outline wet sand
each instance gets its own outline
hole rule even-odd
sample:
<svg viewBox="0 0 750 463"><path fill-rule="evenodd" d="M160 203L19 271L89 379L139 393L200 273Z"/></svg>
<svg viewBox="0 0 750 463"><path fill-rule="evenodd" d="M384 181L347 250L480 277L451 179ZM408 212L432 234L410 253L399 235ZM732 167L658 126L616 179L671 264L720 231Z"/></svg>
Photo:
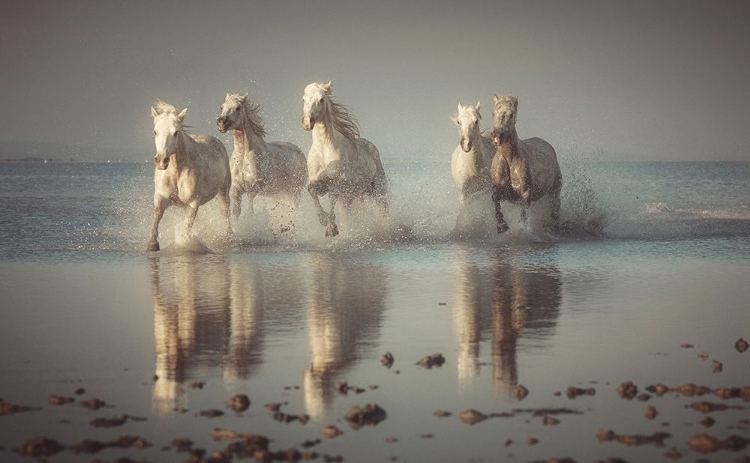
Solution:
<svg viewBox="0 0 750 463"><path fill-rule="evenodd" d="M738 339L750 340L750 261L746 239L670 241L606 241L556 243L390 245L384 249L318 251L243 249L224 254L102 255L86 260L48 258L0 262L0 293L4 297L0 330L0 462L36 461L20 453L48 452L52 462L130 459L137 461L177 462L222 452L229 462L242 458L330 461L532 461L568 458L577 461L662 461L682 455L679 461L733 461L750 456L750 356Z"/></svg>

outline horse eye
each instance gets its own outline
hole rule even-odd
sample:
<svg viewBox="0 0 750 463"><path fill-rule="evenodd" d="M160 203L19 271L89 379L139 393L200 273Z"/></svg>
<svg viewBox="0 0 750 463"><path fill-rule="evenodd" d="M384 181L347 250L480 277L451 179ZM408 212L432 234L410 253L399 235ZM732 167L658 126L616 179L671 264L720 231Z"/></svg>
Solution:
<svg viewBox="0 0 750 463"><path fill-rule="evenodd" d="M321 98L317 101L320 103L323 103L323 98Z"/></svg>
<svg viewBox="0 0 750 463"><path fill-rule="evenodd" d="M154 130L153 133L155 136L157 134L156 130Z"/></svg>

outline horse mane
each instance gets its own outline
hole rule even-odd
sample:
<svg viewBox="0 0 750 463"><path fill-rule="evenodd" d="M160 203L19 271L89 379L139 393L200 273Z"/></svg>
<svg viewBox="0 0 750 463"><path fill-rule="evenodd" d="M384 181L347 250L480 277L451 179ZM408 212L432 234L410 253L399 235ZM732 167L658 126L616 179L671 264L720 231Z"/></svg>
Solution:
<svg viewBox="0 0 750 463"><path fill-rule="evenodd" d="M239 99L241 103L245 117L249 125L250 130L257 136L261 138L265 138L266 134L259 112L261 108L260 104L252 102L246 95L233 94L229 97L235 97Z"/></svg>
<svg viewBox="0 0 750 463"><path fill-rule="evenodd" d="M503 106L511 105L517 108L518 104L518 96L511 94L507 94L500 97L495 98L494 108L497 109Z"/></svg>
<svg viewBox="0 0 750 463"><path fill-rule="evenodd" d="M359 127L355 117L349 111L347 106L335 101L330 85L326 92L327 99L333 121L334 128L346 138L352 142L356 147L356 142L360 137Z"/></svg>
<svg viewBox="0 0 750 463"><path fill-rule="evenodd" d="M161 100L158 100L152 105L158 114L167 114L169 113L178 114L179 112L176 107L172 105Z"/></svg>
<svg viewBox="0 0 750 463"><path fill-rule="evenodd" d="M176 116L181 112L174 106L161 100L157 100L152 106L159 115L166 114L172 114ZM179 125L179 130L182 131L187 128L190 128L191 126L184 124L184 122L178 118Z"/></svg>

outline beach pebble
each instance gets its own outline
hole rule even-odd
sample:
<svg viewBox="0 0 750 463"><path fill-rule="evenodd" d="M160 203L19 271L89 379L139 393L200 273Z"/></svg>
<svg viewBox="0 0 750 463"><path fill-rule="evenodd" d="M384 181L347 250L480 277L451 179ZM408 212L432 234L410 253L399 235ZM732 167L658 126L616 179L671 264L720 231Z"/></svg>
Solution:
<svg viewBox="0 0 750 463"><path fill-rule="evenodd" d="M706 360L710 357L709 356L704 350L702 353L698 355L698 357L705 361Z"/></svg>
<svg viewBox="0 0 750 463"><path fill-rule="evenodd" d="M553 426L559 424L560 422L559 420L551 416L547 415L545 415L542 420L542 424L545 425L549 425Z"/></svg>
<svg viewBox="0 0 750 463"><path fill-rule="evenodd" d="M56 440L45 437L38 437L28 441L15 449L16 452L24 456L51 456L65 449L63 446L59 444Z"/></svg>
<svg viewBox="0 0 750 463"><path fill-rule="evenodd" d="M644 415L647 419L651 420L655 418L655 417L659 415L659 413L655 407L653 406L647 406L644 411Z"/></svg>
<svg viewBox="0 0 750 463"><path fill-rule="evenodd" d="M694 346L694 345L687 343L683 344L680 347L687 349L695 347Z"/></svg>
<svg viewBox="0 0 750 463"><path fill-rule="evenodd" d="M75 396L76 395L82 395L86 393L86 390L83 388L79 388L74 391Z"/></svg>
<svg viewBox="0 0 750 463"><path fill-rule="evenodd" d="M248 409L251 403L251 402L247 395L241 394L237 394L228 400L227 405L234 411L239 413L244 411Z"/></svg>
<svg viewBox="0 0 750 463"><path fill-rule="evenodd" d="M527 397L529 393L528 389L524 386L522 385L518 385L515 390L515 394L518 400L522 400Z"/></svg>
<svg viewBox="0 0 750 463"><path fill-rule="evenodd" d="M638 389L636 385L630 381L623 383L618 387L617 391L621 398L624 398L630 400L637 396Z"/></svg>
<svg viewBox="0 0 750 463"><path fill-rule="evenodd" d="M569 399L575 399L577 396L588 395L594 396L596 392L594 388L586 388L588 389L573 387L575 386L569 386L566 391L566 394Z"/></svg>
<svg viewBox="0 0 750 463"><path fill-rule="evenodd" d="M431 369L434 366L441 367L445 362L445 358L439 353L426 356L419 360L416 364L421 366L427 369Z"/></svg>
<svg viewBox="0 0 750 463"><path fill-rule="evenodd" d="M329 425L321 429L321 433L326 437L330 438L334 438L344 433L339 428L334 425Z"/></svg>
<svg viewBox="0 0 750 463"><path fill-rule="evenodd" d="M64 404L75 402L75 399L71 397L66 397L58 395L51 395L48 399L48 403L51 405L57 405L55 406L66 405Z"/></svg>
<svg viewBox="0 0 750 463"><path fill-rule="evenodd" d="M539 441L537 438L533 437L529 437L527 440L527 444L530 446L532 446L536 445Z"/></svg>
<svg viewBox="0 0 750 463"><path fill-rule="evenodd" d="M97 418L91 421L90 424L95 427L102 427L106 428L113 427L118 427L124 425L128 418L127 414L122 416L113 418Z"/></svg>
<svg viewBox="0 0 750 463"><path fill-rule="evenodd" d="M195 442L187 438L174 438L169 444L178 452L186 452L190 451Z"/></svg>
<svg viewBox="0 0 750 463"><path fill-rule="evenodd" d="M712 365L713 371L714 373L718 373L723 371L723 363L719 361L715 360L713 360Z"/></svg>
<svg viewBox="0 0 750 463"><path fill-rule="evenodd" d="M735 344L735 346L736 350L740 353L744 353L746 351L750 348L750 344L742 338L739 338Z"/></svg>
<svg viewBox="0 0 750 463"><path fill-rule="evenodd" d="M218 417L224 415L224 412L220 410L216 409L208 409L210 410L205 410L197 412L196 412L195 416L213 418Z"/></svg>
<svg viewBox="0 0 750 463"><path fill-rule="evenodd" d="M706 427L711 427L715 422L715 421L712 417L708 416L707 416L699 422Z"/></svg>
<svg viewBox="0 0 750 463"><path fill-rule="evenodd" d="M106 406L105 402L97 398L92 398L85 401L80 402L80 405L90 410L95 411Z"/></svg>
<svg viewBox="0 0 750 463"><path fill-rule="evenodd" d="M646 393L642 393L638 395L637 398L639 401L646 402L650 400L651 399L651 395Z"/></svg>
<svg viewBox="0 0 750 463"><path fill-rule="evenodd" d="M0 416L9 415L18 413L26 411L34 410L33 407L22 406L4 402L0 402Z"/></svg>
<svg viewBox="0 0 750 463"><path fill-rule="evenodd" d="M467 424L472 425L483 421L487 419L487 415L481 413L476 410L472 409L468 409L458 414L459 419L463 422Z"/></svg>
<svg viewBox="0 0 750 463"><path fill-rule="evenodd" d="M304 448L309 448L318 445L322 442L319 438L314 440L307 440L301 443L300 445Z"/></svg>
<svg viewBox="0 0 750 463"><path fill-rule="evenodd" d="M385 442L389 443L393 443L398 442L398 439L395 437L387 437L386 439L385 437Z"/></svg>
<svg viewBox="0 0 750 463"><path fill-rule="evenodd" d="M190 386L193 389L203 389L206 383L202 381L195 381L191 383Z"/></svg>
<svg viewBox="0 0 750 463"><path fill-rule="evenodd" d="M386 352L381 358L381 364L387 368L388 369L390 369L394 362L394 357L391 352Z"/></svg>
<svg viewBox="0 0 750 463"><path fill-rule="evenodd" d="M355 406L350 409L344 417L353 429L357 430L363 426L368 425L376 426L380 422L386 419L387 415L385 411L376 404L368 404L363 407Z"/></svg>
<svg viewBox="0 0 750 463"><path fill-rule="evenodd" d="M451 413L447 411L443 410L436 410L434 413L435 416L440 417L446 417L451 416Z"/></svg>

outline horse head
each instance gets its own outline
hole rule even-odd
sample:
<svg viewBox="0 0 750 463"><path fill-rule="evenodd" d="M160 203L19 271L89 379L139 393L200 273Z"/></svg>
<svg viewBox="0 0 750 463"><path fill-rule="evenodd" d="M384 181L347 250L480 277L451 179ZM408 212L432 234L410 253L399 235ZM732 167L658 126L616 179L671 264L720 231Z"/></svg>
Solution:
<svg viewBox="0 0 750 463"><path fill-rule="evenodd" d="M310 131L314 127L315 123L323 119L326 110L326 106L332 89L332 83L329 81L325 83L314 82L310 84L305 88L302 99L303 103L303 113L302 124L305 130Z"/></svg>
<svg viewBox="0 0 750 463"><path fill-rule="evenodd" d="M509 94L501 97L494 95L493 122L493 143L496 147L505 142L510 134L514 131L516 121L518 102L518 98L514 95Z"/></svg>
<svg viewBox="0 0 750 463"><path fill-rule="evenodd" d="M188 109L184 109L178 114L176 108L170 105L159 102L151 108L151 113L154 120L154 136L156 151L154 161L158 170L167 170L171 156L177 152L179 144L179 137L184 127L183 121Z"/></svg>
<svg viewBox="0 0 750 463"><path fill-rule="evenodd" d="M221 112L216 122L219 132L224 133L230 130L240 128L244 104L247 98L248 92L243 95L227 93L224 102L220 107Z"/></svg>
<svg viewBox="0 0 750 463"><path fill-rule="evenodd" d="M457 115L452 118L453 122L458 126L460 139L460 145L464 152L468 152L472 150L480 135L479 123L481 120L480 107L480 101L474 106L468 105L463 107L459 102Z"/></svg>

